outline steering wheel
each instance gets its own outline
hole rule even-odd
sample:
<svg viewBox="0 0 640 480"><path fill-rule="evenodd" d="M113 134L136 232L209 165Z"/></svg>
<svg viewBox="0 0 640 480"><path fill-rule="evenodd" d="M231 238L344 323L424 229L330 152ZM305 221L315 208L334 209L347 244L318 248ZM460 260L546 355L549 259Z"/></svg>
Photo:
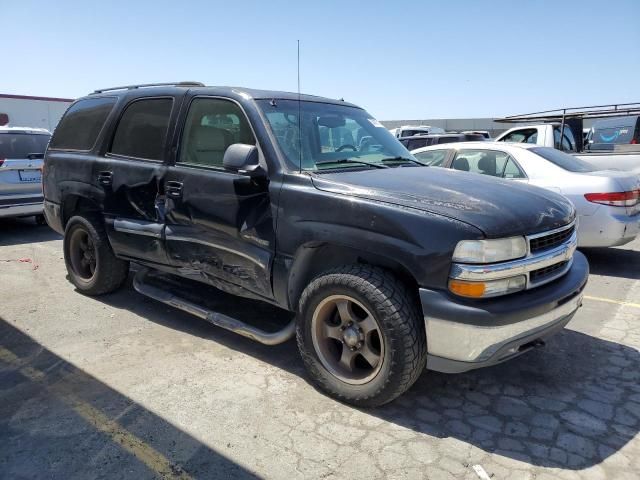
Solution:
<svg viewBox="0 0 640 480"><path fill-rule="evenodd" d="M358 151L356 147L352 145L348 144L344 144L346 145L342 145L336 149L335 148L335 152L340 152L347 148L349 148L353 150L354 151Z"/></svg>

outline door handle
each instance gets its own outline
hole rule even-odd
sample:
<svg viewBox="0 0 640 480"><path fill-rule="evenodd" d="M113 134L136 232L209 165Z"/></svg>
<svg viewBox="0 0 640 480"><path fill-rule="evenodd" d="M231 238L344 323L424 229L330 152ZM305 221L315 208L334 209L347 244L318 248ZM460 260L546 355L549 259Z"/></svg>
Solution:
<svg viewBox="0 0 640 480"><path fill-rule="evenodd" d="M113 181L113 173L110 171L103 171L98 173L98 183L104 186L111 186Z"/></svg>
<svg viewBox="0 0 640 480"><path fill-rule="evenodd" d="M182 198L183 184L184 183L176 181L166 181L166 195L172 198Z"/></svg>

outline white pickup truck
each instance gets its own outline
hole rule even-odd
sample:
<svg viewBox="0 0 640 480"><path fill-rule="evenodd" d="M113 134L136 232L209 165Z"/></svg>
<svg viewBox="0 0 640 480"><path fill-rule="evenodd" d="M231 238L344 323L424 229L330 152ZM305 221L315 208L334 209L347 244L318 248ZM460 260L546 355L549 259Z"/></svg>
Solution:
<svg viewBox="0 0 640 480"><path fill-rule="evenodd" d="M514 127L506 131L497 137L495 141L530 143L559 149L576 156L599 168L629 171L640 174L640 145L618 145L612 151L594 152L581 152L579 146L582 142L577 143L571 128L566 123L563 129L561 122L548 123ZM562 134L562 142L559 141Z"/></svg>

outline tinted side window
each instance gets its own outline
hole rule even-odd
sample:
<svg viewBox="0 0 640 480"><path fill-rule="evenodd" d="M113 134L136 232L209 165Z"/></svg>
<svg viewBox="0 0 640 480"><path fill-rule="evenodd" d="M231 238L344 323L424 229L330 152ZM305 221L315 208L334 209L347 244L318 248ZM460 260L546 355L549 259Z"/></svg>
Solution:
<svg viewBox="0 0 640 480"><path fill-rule="evenodd" d="M486 139L485 135L479 134L465 134L464 136L464 140L467 141L485 141Z"/></svg>
<svg viewBox="0 0 640 480"><path fill-rule="evenodd" d="M436 140L436 143L439 144L453 143L461 141L464 141L462 137L446 136L442 137L438 137Z"/></svg>
<svg viewBox="0 0 640 480"><path fill-rule="evenodd" d="M150 160L162 160L172 106L173 98L155 98L135 101L127 106L117 126L111 147L110 152L114 154Z"/></svg>
<svg viewBox="0 0 640 480"><path fill-rule="evenodd" d="M414 154L415 157L423 163L432 166L441 166L444 162L447 156L448 150L432 150L428 151L420 152Z"/></svg>
<svg viewBox="0 0 640 480"><path fill-rule="evenodd" d="M407 148L409 151L417 149L428 145L428 139L411 139L413 140L408 140L408 143Z"/></svg>
<svg viewBox="0 0 640 480"><path fill-rule="evenodd" d="M89 98L80 100L72 105L67 111L56 128L52 139L49 148L53 149L86 151L91 150L102 127L117 100L115 97L105 97L101 98Z"/></svg>
<svg viewBox="0 0 640 480"><path fill-rule="evenodd" d="M185 163L218 167L222 167L224 154L227 148L232 144L241 143L255 145L255 140L249 123L241 109L237 104L227 100L207 98L197 98L191 103L187 117L181 143L179 161ZM345 141L353 141L353 139L345 139L346 131L335 132L334 141L338 143ZM332 132L325 132L329 140Z"/></svg>

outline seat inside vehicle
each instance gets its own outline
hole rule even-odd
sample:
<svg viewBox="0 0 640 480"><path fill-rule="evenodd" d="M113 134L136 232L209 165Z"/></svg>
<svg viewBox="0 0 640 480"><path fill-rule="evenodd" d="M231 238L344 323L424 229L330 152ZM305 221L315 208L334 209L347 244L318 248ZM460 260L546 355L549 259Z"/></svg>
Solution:
<svg viewBox="0 0 640 480"><path fill-rule="evenodd" d="M234 143L231 133L224 129L203 125L192 129L189 143L188 156L188 162L191 163L205 165L222 165L223 161L224 153L229 146Z"/></svg>
<svg viewBox="0 0 640 480"><path fill-rule="evenodd" d="M485 152L481 158L478 163L478 167L481 172L486 175L490 175L495 176L497 175L496 161L496 157L495 153L491 152Z"/></svg>
<svg viewBox="0 0 640 480"><path fill-rule="evenodd" d="M459 157L454 160L454 161L451 168L462 171L467 171L467 173L470 169L470 166L469 161L466 157Z"/></svg>

